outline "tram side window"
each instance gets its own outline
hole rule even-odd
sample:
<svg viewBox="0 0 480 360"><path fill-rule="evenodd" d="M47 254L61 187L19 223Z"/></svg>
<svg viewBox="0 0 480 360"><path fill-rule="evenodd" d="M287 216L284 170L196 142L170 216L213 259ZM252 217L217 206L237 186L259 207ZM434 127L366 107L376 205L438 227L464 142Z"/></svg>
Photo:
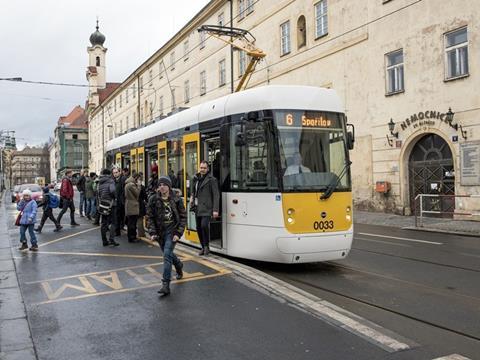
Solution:
<svg viewBox="0 0 480 360"><path fill-rule="evenodd" d="M182 190L183 195L183 167L182 144L182 139L172 139L168 141L167 149L168 147L168 157L167 155L168 162L167 167L168 171L168 175L172 182L172 187L178 189Z"/></svg>
<svg viewBox="0 0 480 360"><path fill-rule="evenodd" d="M252 122L248 121L242 124L233 124L230 129L230 188L233 190L268 190L275 191L279 188L275 170L273 143L268 126L270 126L268 122L256 121Z"/></svg>

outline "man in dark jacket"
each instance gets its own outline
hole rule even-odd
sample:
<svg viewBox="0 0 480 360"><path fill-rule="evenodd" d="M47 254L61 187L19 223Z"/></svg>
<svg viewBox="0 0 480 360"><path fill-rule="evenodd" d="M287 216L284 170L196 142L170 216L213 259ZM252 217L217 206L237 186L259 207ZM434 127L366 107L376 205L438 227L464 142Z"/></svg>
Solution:
<svg viewBox="0 0 480 360"><path fill-rule="evenodd" d="M50 197L53 196L57 196L54 194L50 194L50 189L47 185L43 189L43 198L42 202L43 214L39 225L34 231L38 233L41 233L44 225L47 219L49 219L54 223L56 227L54 231L57 232L62 228L53 215L53 210L50 206Z"/></svg>
<svg viewBox="0 0 480 360"><path fill-rule="evenodd" d="M79 191L80 195L80 200L79 207L80 217L84 217L84 211L86 214L86 206L87 208L85 192L86 188L86 181L85 172L86 171L82 170L79 177L77 181L77 190Z"/></svg>
<svg viewBox="0 0 480 360"><path fill-rule="evenodd" d="M174 249L177 242L182 236L184 232L186 224L186 212L181 198L172 191L172 184L169 177L162 176L159 179L158 193L150 197L147 209L148 230L153 241L158 241L164 255L164 264L162 282L162 288L157 292L162 295L170 294L171 269L174 264L177 275L175 279L180 280L183 276L183 264L174 253Z"/></svg>
<svg viewBox="0 0 480 360"><path fill-rule="evenodd" d="M120 169L115 167L112 171L114 183L115 183L115 189L116 206L113 221L115 225L115 236L120 236L124 225L125 211L125 191L124 193L125 183L126 179L124 178Z"/></svg>
<svg viewBox="0 0 480 360"><path fill-rule="evenodd" d="M75 222L75 208L73 199L74 197L74 191L71 179L72 175L72 170L67 170L62 180L60 192L61 199L61 203L63 203L62 209L57 218L57 222L60 226L61 222L61 219L67 210L70 209L70 213L71 225L74 226L80 225Z"/></svg>
<svg viewBox="0 0 480 360"><path fill-rule="evenodd" d="M114 220L117 205L116 202L116 195L115 182L111 175L110 169L103 169L99 178L97 191L97 195L99 206L99 212L101 215L101 234L103 246L118 246L119 244L114 240L115 232L114 223L113 218ZM103 211L102 208L108 207L109 204L110 211ZM109 238L107 241L107 232L109 232Z"/></svg>
<svg viewBox="0 0 480 360"><path fill-rule="evenodd" d="M194 177L190 189L191 193L190 204L195 211L197 230L202 249L198 255L208 255L210 251L209 247L210 233L210 225L211 217L217 218L219 215L219 193L217 180L209 171L209 164L205 161L200 162L200 171Z"/></svg>

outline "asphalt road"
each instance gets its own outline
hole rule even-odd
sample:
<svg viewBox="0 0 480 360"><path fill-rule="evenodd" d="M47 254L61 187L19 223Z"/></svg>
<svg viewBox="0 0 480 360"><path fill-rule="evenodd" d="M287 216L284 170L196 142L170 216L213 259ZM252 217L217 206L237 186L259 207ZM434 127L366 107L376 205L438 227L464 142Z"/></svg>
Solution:
<svg viewBox="0 0 480 360"><path fill-rule="evenodd" d="M252 262L247 263L319 297L336 304L399 334L415 340L419 346L430 351L446 354L459 354L474 359L480 359L480 238L415 231L379 226L356 224L353 248L347 259L333 262L290 266Z"/></svg>

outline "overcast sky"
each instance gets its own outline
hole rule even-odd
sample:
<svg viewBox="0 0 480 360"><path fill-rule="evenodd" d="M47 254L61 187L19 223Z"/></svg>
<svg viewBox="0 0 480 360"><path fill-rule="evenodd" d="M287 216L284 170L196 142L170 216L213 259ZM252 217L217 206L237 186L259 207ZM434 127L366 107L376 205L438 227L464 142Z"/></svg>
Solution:
<svg viewBox="0 0 480 360"><path fill-rule="evenodd" d="M85 73L88 62L87 49L91 33L95 31L96 17L100 19L100 31L107 37L104 46L108 48L106 59L108 82L121 82L176 33L199 11L207 4L210 0L185 0L167 1L137 0L133 1L121 0L84 0L80 1L52 0L18 0L14 1L0 0L0 78L21 77L25 80L64 83L87 84ZM34 145L45 143L52 134L58 118L69 113L71 109L77 105L84 107L88 88L81 88L39 85L0 81L0 130L15 130L18 147L22 148L25 144Z"/></svg>

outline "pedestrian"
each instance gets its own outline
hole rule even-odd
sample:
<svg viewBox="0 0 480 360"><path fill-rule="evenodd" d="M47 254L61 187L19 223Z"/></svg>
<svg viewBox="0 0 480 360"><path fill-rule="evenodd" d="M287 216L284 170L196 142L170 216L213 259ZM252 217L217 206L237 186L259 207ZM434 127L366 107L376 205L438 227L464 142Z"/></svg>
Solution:
<svg viewBox="0 0 480 360"><path fill-rule="evenodd" d="M120 236L123 225L125 214L125 195L124 191L125 181L119 168L115 168L112 170L113 178L115 185L116 192L115 197L116 201L115 212L112 219L115 226L115 236Z"/></svg>
<svg viewBox="0 0 480 360"><path fill-rule="evenodd" d="M138 237L145 237L144 218L146 214L146 206L148 202L148 197L146 189L144 184L143 177L143 173L139 172L139 184L140 188L139 203L139 216L137 222L137 231Z"/></svg>
<svg viewBox="0 0 480 360"><path fill-rule="evenodd" d="M57 195L50 193L50 189L47 185L43 189L43 197L42 202L43 214L39 225L34 231L38 233L41 233L44 225L47 219L50 219L54 223L55 227L54 231L57 232L62 229L62 226L58 223L53 214L53 208L58 206L59 203Z"/></svg>
<svg viewBox="0 0 480 360"><path fill-rule="evenodd" d="M93 220L93 225L97 225L96 226L100 225L100 214L98 210L99 209L99 205L98 190L99 177L95 176L92 187L93 189L94 194L95 206Z"/></svg>
<svg viewBox="0 0 480 360"><path fill-rule="evenodd" d="M78 226L79 224L75 222L75 208L73 198L74 200L74 191L72 181L72 170L67 170L64 177L62 178L62 182L60 192L61 199L62 209L57 218L57 222L60 226L61 220L66 211L70 208L70 216L71 222L69 223L73 226Z"/></svg>
<svg viewBox="0 0 480 360"><path fill-rule="evenodd" d="M85 175L86 171L85 170L81 170L80 175L77 181L77 189L79 192L80 196L79 209L80 217L84 217L84 213L86 213L86 208L87 206L85 193L86 187L86 183L87 179Z"/></svg>
<svg viewBox="0 0 480 360"><path fill-rule="evenodd" d="M18 225L20 226L20 239L21 245L19 250L24 250L28 248L26 234L27 229L29 231L31 245L30 250L33 251L38 251L37 239L34 230L34 225L36 221L37 209L37 203L32 198L32 194L30 190L26 189L22 192L22 199L17 204L17 208L20 212L19 217L20 217Z"/></svg>
<svg viewBox="0 0 480 360"><path fill-rule="evenodd" d="M147 196L149 197L153 195L157 192L158 186L158 174L156 171L152 171L152 173L148 181L147 188Z"/></svg>
<svg viewBox="0 0 480 360"><path fill-rule="evenodd" d="M99 178L97 191L98 203L98 212L101 218L101 234L103 246L119 246L119 243L116 242L114 238L115 234L115 224L114 220L117 206L116 199L116 195L115 182L111 175L110 169L103 169ZM107 232L110 234L107 240Z"/></svg>
<svg viewBox="0 0 480 360"><path fill-rule="evenodd" d="M126 181L125 190L125 212L127 219L127 230L128 242L135 243L140 241L137 238L137 222L139 215L139 204L140 186L138 185L138 181L139 177L137 173L133 173Z"/></svg>
<svg viewBox="0 0 480 360"><path fill-rule="evenodd" d="M194 211L196 220L197 231L202 248L198 255L208 255L210 252L209 244L210 238L210 223L212 216L216 219L219 215L219 192L217 179L210 173L208 162L204 161L201 161L199 171L193 178L190 190L191 194L190 203L191 208L190 209Z"/></svg>
<svg viewBox="0 0 480 360"><path fill-rule="evenodd" d="M164 296L170 294L171 269L173 264L176 271L176 279L179 280L183 277L183 264L174 253L174 249L177 242L182 236L184 232L186 224L186 212L181 197L176 194L172 191L172 184L170 178L162 175L159 179L158 192L149 199L147 210L147 218L148 230L153 241L158 241L164 256L164 261L162 281L162 288L157 292Z"/></svg>
<svg viewBox="0 0 480 360"><path fill-rule="evenodd" d="M85 213L86 217L90 220L95 216L96 208L95 200L94 183L96 176L97 175L93 172L92 171L86 179L85 188L86 208Z"/></svg>

